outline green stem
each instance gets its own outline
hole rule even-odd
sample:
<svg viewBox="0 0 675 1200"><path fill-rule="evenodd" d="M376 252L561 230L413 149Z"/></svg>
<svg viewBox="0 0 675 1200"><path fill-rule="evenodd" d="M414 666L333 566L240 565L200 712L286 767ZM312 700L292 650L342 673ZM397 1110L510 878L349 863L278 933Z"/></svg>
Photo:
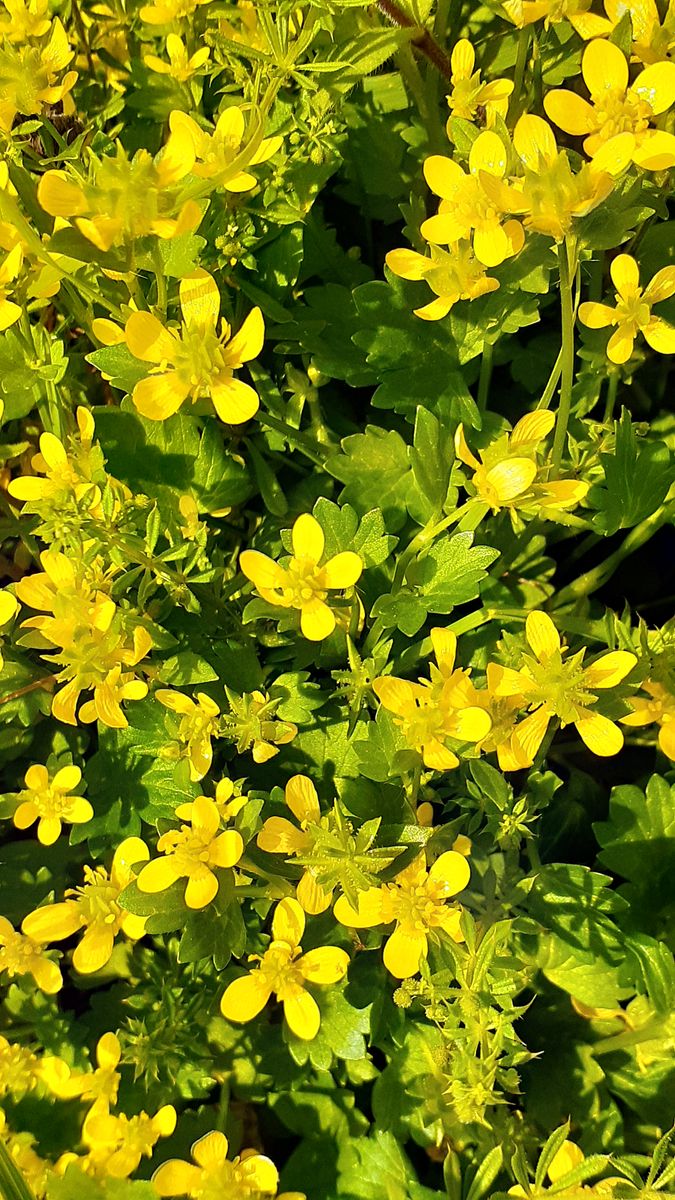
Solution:
<svg viewBox="0 0 675 1200"><path fill-rule="evenodd" d="M493 368L493 359L494 347L492 342L485 340L483 346L483 352L481 362L477 400L477 406L480 412L484 412L486 410Z"/></svg>
<svg viewBox="0 0 675 1200"><path fill-rule="evenodd" d="M34 1194L14 1163L5 1145L0 1141L0 1195L3 1200L35 1200Z"/></svg>
<svg viewBox="0 0 675 1200"><path fill-rule="evenodd" d="M572 273L570 267L570 247L565 239L558 247L558 254L561 300L561 314L562 352L559 406L556 423L552 456L554 472L559 470L566 445L571 406L574 371L574 309L572 293Z"/></svg>
<svg viewBox="0 0 675 1200"><path fill-rule="evenodd" d="M260 424L265 425L284 436L291 448L296 449L303 453L316 465L323 466L324 458L317 444L300 432L279 419L266 412L258 412L257 417Z"/></svg>
<svg viewBox="0 0 675 1200"><path fill-rule="evenodd" d="M562 590L557 597L558 606L572 603L595 592L608 581L624 560L649 540L658 529L672 517L672 504L664 504L658 511L631 530L620 547L595 568L581 576L572 584Z"/></svg>
<svg viewBox="0 0 675 1200"><path fill-rule="evenodd" d="M434 524L430 521L416 534L398 560L392 585L392 593L397 592L402 586L408 567L420 551L428 545L442 532L451 525L459 521L466 511L470 508L471 502L468 502L458 508L453 513Z"/></svg>
<svg viewBox="0 0 675 1200"><path fill-rule="evenodd" d="M608 425L612 422L617 392L619 379L618 371L614 371L609 375L608 382L608 389L605 408L604 419L604 423Z"/></svg>
<svg viewBox="0 0 675 1200"><path fill-rule="evenodd" d="M154 271L156 280L157 298L157 306L162 321L166 320L167 310L167 287L166 278L160 253L157 242L153 252Z"/></svg>
<svg viewBox="0 0 675 1200"><path fill-rule="evenodd" d="M557 357L542 395L537 405L537 409L547 409L550 405L561 375L563 355L561 350Z"/></svg>
<svg viewBox="0 0 675 1200"><path fill-rule="evenodd" d="M514 72L514 86L508 112L508 122L511 127L517 120L524 105L523 86L528 57L530 41L530 30L528 26L519 31L518 35L517 54Z"/></svg>

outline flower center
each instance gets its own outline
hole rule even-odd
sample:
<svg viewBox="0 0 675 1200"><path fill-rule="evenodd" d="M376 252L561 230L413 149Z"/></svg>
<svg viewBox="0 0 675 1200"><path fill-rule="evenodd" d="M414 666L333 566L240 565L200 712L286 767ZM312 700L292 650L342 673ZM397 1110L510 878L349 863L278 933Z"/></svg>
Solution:
<svg viewBox="0 0 675 1200"><path fill-rule="evenodd" d="M94 868L85 867L85 883L82 887L69 891L67 895L76 896L79 910L87 926L94 924L113 925L117 931L124 912L118 902L119 890L111 881L105 869L101 867Z"/></svg>
<svg viewBox="0 0 675 1200"><path fill-rule="evenodd" d="M300 947L292 947L284 942L273 942L263 955L260 962L260 971L265 981L280 1001L297 997L304 989L304 979L295 962L302 953Z"/></svg>
<svg viewBox="0 0 675 1200"><path fill-rule="evenodd" d="M383 916L388 920L396 920L407 933L421 933L440 924L447 912L444 901L446 886L443 882L427 878L421 883L412 884L405 882L393 883L386 886L383 910Z"/></svg>
<svg viewBox="0 0 675 1200"><path fill-rule="evenodd" d="M287 570L290 586L286 586L283 590L285 596L290 600L293 607L300 608L313 600L325 600L327 593L323 584L322 571L313 561L307 558L294 558L290 560Z"/></svg>
<svg viewBox="0 0 675 1200"><path fill-rule="evenodd" d="M640 134L646 130L653 115L652 109L648 102L631 91L626 92L620 89L607 89L601 93L592 95L591 99L596 111L599 135L605 140L625 131Z"/></svg>

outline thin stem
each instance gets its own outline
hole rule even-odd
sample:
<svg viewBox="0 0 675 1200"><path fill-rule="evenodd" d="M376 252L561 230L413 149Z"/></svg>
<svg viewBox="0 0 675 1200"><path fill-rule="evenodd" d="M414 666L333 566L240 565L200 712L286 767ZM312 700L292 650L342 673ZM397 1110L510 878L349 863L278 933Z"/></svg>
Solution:
<svg viewBox="0 0 675 1200"><path fill-rule="evenodd" d="M422 28L392 0L377 0L378 9L394 24L402 28L409 28L418 30L411 40L413 46L428 59L444 78L450 80L452 75L452 66L449 58L431 34Z"/></svg>
<svg viewBox="0 0 675 1200"><path fill-rule="evenodd" d="M0 1141L0 1196L5 1200L35 1200L34 1194L17 1168L4 1144Z"/></svg>
<svg viewBox="0 0 675 1200"><path fill-rule="evenodd" d="M265 425L284 436L291 448L296 449L303 453L318 466L323 465L324 458L318 445L304 434L286 423L266 412L258 411L257 418L260 424Z"/></svg>
<svg viewBox="0 0 675 1200"><path fill-rule="evenodd" d="M560 378L562 368L563 354L561 349L556 359L543 393L537 405L537 409L547 409L550 405Z"/></svg>
<svg viewBox="0 0 675 1200"><path fill-rule="evenodd" d="M559 405L555 431L552 458L554 471L559 470L566 445L568 427L571 409L572 391L574 372L574 309L572 291L572 274L570 268L570 248L566 240L558 245L558 254L561 300L561 323L562 345L561 377Z"/></svg>
<svg viewBox="0 0 675 1200"><path fill-rule="evenodd" d="M481 362L477 400L477 406L480 412L484 412L486 410L493 368L493 361L494 347L492 342L485 340L483 346L483 352Z"/></svg>
<svg viewBox="0 0 675 1200"><path fill-rule="evenodd" d="M608 381L608 389L605 407L604 419L604 423L609 425L612 422L617 392L619 380L619 376L617 371L613 371L609 376Z"/></svg>
<svg viewBox="0 0 675 1200"><path fill-rule="evenodd" d="M607 582L624 560L648 541L659 528L669 520L672 515L672 505L664 504L659 510L631 530L617 550L610 554L605 561L590 571L582 575L572 584L562 590L557 597L558 606L562 606L576 601L595 592Z"/></svg>

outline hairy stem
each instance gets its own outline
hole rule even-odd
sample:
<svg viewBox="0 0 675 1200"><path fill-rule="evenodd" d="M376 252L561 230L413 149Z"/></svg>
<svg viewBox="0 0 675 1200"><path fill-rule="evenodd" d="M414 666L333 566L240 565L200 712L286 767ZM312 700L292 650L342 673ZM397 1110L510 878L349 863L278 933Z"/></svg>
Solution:
<svg viewBox="0 0 675 1200"><path fill-rule="evenodd" d="M402 28L420 29L412 39L412 44L439 72L445 78L450 80L452 75L452 67L449 57L428 31L423 29L392 0L377 0L377 5L381 12L394 24Z"/></svg>

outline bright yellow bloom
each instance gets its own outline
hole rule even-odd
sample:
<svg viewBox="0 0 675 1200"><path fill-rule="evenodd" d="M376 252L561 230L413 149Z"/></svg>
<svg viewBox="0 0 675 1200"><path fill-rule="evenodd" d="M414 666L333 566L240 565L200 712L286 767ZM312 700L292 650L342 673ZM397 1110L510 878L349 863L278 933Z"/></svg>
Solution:
<svg viewBox="0 0 675 1200"><path fill-rule="evenodd" d="M195 1164L171 1158L154 1172L152 1183L159 1196L166 1197L183 1196L204 1200L211 1196L231 1200L261 1200L265 1197L276 1197L279 1179L276 1168L270 1159L254 1150L245 1150L233 1160L228 1160L228 1140L222 1132L212 1131L193 1144L191 1152Z"/></svg>
<svg viewBox="0 0 675 1200"><path fill-rule="evenodd" d="M320 565L324 556L325 540L323 531L318 521L310 514L301 514L293 524L292 535L293 554L285 568L259 551L247 550L241 553L239 561L240 569L253 584L261 597L272 605L300 610L300 626L303 636L312 641L320 641L332 634L336 626L336 616L328 602L328 591L353 588L363 571L363 561L359 555L351 551L342 552Z"/></svg>
<svg viewBox="0 0 675 1200"><path fill-rule="evenodd" d="M496 117L506 118L509 100L514 86L512 81L502 78L486 82L482 82L480 70L475 71L475 51L470 41L461 38L454 47L451 56L451 91L447 98L451 116L471 121L477 120L482 112L486 125L491 128ZM448 135L452 141L450 120L447 127Z"/></svg>
<svg viewBox="0 0 675 1200"><path fill-rule="evenodd" d="M577 33L585 39L604 36L610 33L612 28L611 22L588 11L591 7L593 0L504 0L503 7L509 17L519 29L543 19L546 29L565 20L569 21Z"/></svg>
<svg viewBox="0 0 675 1200"><path fill-rule="evenodd" d="M525 695L531 712L518 726L514 734L514 747L531 765L552 719L558 718L562 728L573 723L579 735L592 753L604 757L613 756L622 749L624 738L617 724L594 710L597 700L596 691L610 689L620 684L637 663L636 655L626 651L614 651L602 655L587 667L583 666L585 648L567 658L566 649L552 620L544 611L529 612L526 623L526 635L532 654L524 656L523 667L519 670L503 667L497 669L498 680L495 690L496 696Z"/></svg>
<svg viewBox="0 0 675 1200"><path fill-rule="evenodd" d="M305 915L299 903L287 897L277 904L272 921L272 941L262 956L250 956L259 961L259 966L247 975L236 979L229 984L221 1000L221 1012L228 1021L247 1022L259 1014L273 995L282 1003L285 1018L293 1034L304 1040L312 1040L320 1029L320 1011L315 999L307 989L307 984L334 985L346 975L349 962L349 955L339 947L323 946L302 954L300 943L305 929Z"/></svg>
<svg viewBox="0 0 675 1200"><path fill-rule="evenodd" d="M72 70L62 74L63 70L74 57L61 21L57 18L49 25L49 38L14 45L6 38L0 48L0 130L9 134L16 114L21 114L26 117L40 115L43 110L59 103L73 87L77 79L77 72Z"/></svg>
<svg viewBox="0 0 675 1200"><path fill-rule="evenodd" d="M248 796L241 793L240 784L236 784L228 778L224 778L217 783L215 791L215 798L212 802L216 808L221 822L226 823L233 818L244 808L248 801ZM190 801L179 805L174 810L175 816L181 820L192 821L194 801Z"/></svg>
<svg viewBox="0 0 675 1200"><path fill-rule="evenodd" d="M642 690L647 693L647 697L635 696L628 698L633 712L621 719L621 724L630 727L641 727L655 723L659 726L658 739L659 748L671 761L675 761L675 695L663 684L656 681L646 680L641 685Z"/></svg>
<svg viewBox="0 0 675 1200"><path fill-rule="evenodd" d="M61 1099L80 1099L91 1104L86 1120L100 1113L107 1113L110 1105L114 1105L117 1101L120 1079L118 1068L121 1058L121 1047L117 1034L108 1031L99 1038L96 1049L96 1057L97 1067L92 1071L71 1071L60 1058L44 1058L42 1065L42 1077L56 1096Z"/></svg>
<svg viewBox="0 0 675 1200"><path fill-rule="evenodd" d="M29 0L27 5L24 0L2 0L3 6L9 16L9 21L0 20L0 36L14 43L23 43L40 38L49 32L51 25L48 0Z"/></svg>
<svg viewBox="0 0 675 1200"><path fill-rule="evenodd" d="M458 742L477 742L486 737L490 729L490 719L485 709L467 700L467 689L470 684L468 670L454 667L457 645L456 635L449 630L434 627L430 634L438 666L430 665L430 679L421 679L416 683L393 676L381 676L373 681L373 689L384 708L393 713L408 745L420 754L425 765L432 769L444 771L456 768L460 761L456 753L447 747L446 742L451 738Z"/></svg>
<svg viewBox="0 0 675 1200"><path fill-rule="evenodd" d="M505 434L479 452L479 459L472 453L467 444L462 423L458 426L455 436L455 450L458 458L473 470L471 482L476 498L485 510L490 509L495 513L506 508L512 515L517 511L527 511L532 515L555 520L557 511L574 507L582 501L589 489L586 483L572 479L547 481L548 467L539 461L539 454L543 440L551 433L555 423L555 414L547 410L537 410L520 419L510 434Z"/></svg>
<svg viewBox="0 0 675 1200"><path fill-rule="evenodd" d="M155 698L165 707L181 717L175 737L180 744L176 757L187 757L189 763L191 780L199 782L210 770L213 755L212 738L217 737L219 732L220 710L217 704L204 693L196 693L196 701L184 694L167 689L158 689L155 693Z"/></svg>
<svg viewBox="0 0 675 1200"><path fill-rule="evenodd" d="M12 326L21 317L22 307L8 298L13 289L13 285L20 271L23 258L23 253L21 245L17 244L9 252L0 266L0 332Z"/></svg>
<svg viewBox="0 0 675 1200"><path fill-rule="evenodd" d="M20 1096L32 1090L40 1082L41 1076L40 1072L41 1066L40 1061L36 1055L26 1046L10 1043L4 1036L0 1034L0 1096L8 1094L15 1096Z"/></svg>
<svg viewBox="0 0 675 1200"><path fill-rule="evenodd" d="M216 282L208 272L201 268L180 280L179 291L183 322L180 333L166 329L154 315L146 311L133 312L125 324L124 337L130 353L142 361L153 364L151 373L133 387L132 401L141 415L153 420L162 420L176 413L187 399L192 403L202 400L211 401L220 419L231 425L242 424L254 416L259 406L259 396L251 386L234 377L233 373L260 354L264 339L264 321L259 307L252 309L235 335L226 321L221 319L219 329L220 295Z"/></svg>
<svg viewBox="0 0 675 1200"><path fill-rule="evenodd" d="M294 723L281 720L275 716L277 707L281 702L280 698L272 699L261 691L255 691L239 696L225 688L231 712L223 716L222 733L236 741L237 752L241 754L250 750L255 763L264 763L279 754L279 747L288 744L297 736L298 728Z"/></svg>
<svg viewBox="0 0 675 1200"><path fill-rule="evenodd" d="M675 0L669 0L665 14L662 20L655 0L604 0L605 11L613 25L617 25L625 13L629 13L632 29L632 57L646 65L671 59L675 50Z"/></svg>
<svg viewBox="0 0 675 1200"><path fill-rule="evenodd" d="M506 697L498 695L496 690L500 679L500 669L495 663L488 663L486 670L486 688L476 689L470 681L465 688L465 695L467 703L484 708L491 722L491 728L485 737L481 739L476 748L481 754L496 752L498 764L501 771L507 772L521 769L529 765L525 756L514 741L514 736L520 714L527 708L528 700L523 693L510 695ZM452 849L459 849L458 845L453 845Z"/></svg>
<svg viewBox="0 0 675 1200"><path fill-rule="evenodd" d="M137 879L137 886L141 892L154 893L164 891L179 879L187 879L184 897L186 905L192 909L202 909L213 901L219 889L219 880L213 869L231 868L238 862L244 852L244 844L239 831L229 829L219 834L220 816L215 803L207 797L201 795L191 803L190 823L181 826L181 830L171 830L161 835L156 846L163 858L153 860L143 867Z"/></svg>
<svg viewBox="0 0 675 1200"><path fill-rule="evenodd" d="M594 302L584 302L579 309L579 320L592 329L615 327L607 346L607 357L614 363L623 364L631 357L636 336L641 333L653 350L665 354L675 353L675 328L663 319L651 313L652 306L675 295L675 266L660 269L645 288L640 287L639 266L633 257L621 253L611 262L610 273L616 289L616 307Z"/></svg>
<svg viewBox="0 0 675 1200"><path fill-rule="evenodd" d="M384 964L393 976L400 979L411 977L419 971L422 959L427 957L429 939L438 940L437 931L441 931L457 942L463 940L460 928L462 909L458 904L447 904L450 899L465 889L470 879L470 869L466 856L451 850L442 854L427 872L424 855L420 855L391 882L360 893L358 907L353 907L344 895L338 898L334 910L335 918L344 925L359 929L396 923L394 931L387 938L383 956Z"/></svg>
<svg viewBox="0 0 675 1200"><path fill-rule="evenodd" d="M169 62L150 54L146 55L143 60L146 66L157 73L168 75L179 82L188 82L208 61L210 53L209 47L203 47L190 56L182 39L174 33L169 33L166 39L166 50Z"/></svg>
<svg viewBox="0 0 675 1200"><path fill-rule="evenodd" d="M425 221L421 227L422 236L432 244L451 245L469 239L473 230L473 250L478 262L489 268L497 266L520 251L524 243L524 231L519 221L508 219L485 188L484 179L486 175L502 180L506 174L508 155L504 143L496 133L486 130L479 134L470 150L468 174L454 160L438 154L425 159L424 172L428 186L441 198L438 214Z"/></svg>
<svg viewBox="0 0 675 1200"><path fill-rule="evenodd" d="M584 137L584 151L593 158L603 146L618 135L627 135L631 140L631 157L636 164L650 170L662 170L675 165L675 136L662 130L655 130L650 127L654 119L670 109L675 101L675 62L656 63L645 68L629 86L629 64L619 47L607 41L593 40L585 49L582 61L582 74L590 95L590 103L575 93L562 89L552 89L544 96L544 107L548 117L568 134Z"/></svg>
<svg viewBox="0 0 675 1200"><path fill-rule="evenodd" d="M218 118L213 133L209 133L200 127L193 118L178 109L170 114L169 122L172 135L185 145L188 154L194 159L193 174L231 192L239 193L249 191L256 186L257 180L246 168L268 161L279 149L283 139L279 136L264 138L254 137L248 143L244 142L245 126L244 109L232 105L223 111Z"/></svg>
<svg viewBox="0 0 675 1200"><path fill-rule="evenodd" d="M285 802L299 825L294 824L284 817L273 816L266 819L257 837L257 846L264 851L292 856L305 853L313 844L313 839L308 831L313 826L318 826L321 818L318 794L312 781L305 775L296 775L287 781L284 793ZM306 867L296 889L297 898L304 911L312 915L325 911L331 903L333 891L327 891L318 884L311 869Z"/></svg>
<svg viewBox="0 0 675 1200"><path fill-rule="evenodd" d="M43 944L15 930L11 924L4 916L0 916L0 972L6 972L10 979L18 975L30 974L39 989L47 994L54 994L60 990L63 984L62 974L57 964L46 956Z"/></svg>
<svg viewBox="0 0 675 1200"><path fill-rule="evenodd" d="M181 141L171 135L166 145L154 158L142 148L130 160L120 142L116 143L116 153L99 160L92 158L91 180L87 181L64 170L49 170L41 177L38 187L38 200L44 210L52 216L72 220L82 234L100 250L105 251L116 245L130 245L137 239L150 235L170 239L195 229L201 220L201 210L194 200L182 199L179 184L192 169L193 159Z"/></svg>
<svg viewBox="0 0 675 1200"><path fill-rule="evenodd" d="M176 1111L172 1105L165 1105L152 1117L143 1112L131 1117L98 1112L84 1123L82 1137L88 1149L86 1168L90 1173L117 1179L127 1179L138 1167L142 1157L150 1158L158 1139L173 1134L176 1124Z"/></svg>
<svg viewBox="0 0 675 1200"><path fill-rule="evenodd" d="M19 609L19 605L14 595L10 592L6 590L0 590L0 629L3 629L12 621ZM4 660L0 647L0 671L2 671Z"/></svg>
<svg viewBox="0 0 675 1200"><path fill-rule="evenodd" d="M584 1161L584 1154L580 1147L569 1140L565 1140L554 1156L548 1168L547 1172L550 1182L554 1184Z"/></svg>
<svg viewBox="0 0 675 1200"><path fill-rule="evenodd" d="M104 459L99 445L93 443L94 423L91 413L79 406L76 413L79 437L72 436L67 447L54 434L47 432L41 434L39 444L40 448L30 462L35 475L22 475L12 480L8 489L10 495L26 504L26 512L35 512L44 517L53 513L62 518L65 512L86 513L100 517L101 489L107 478L104 468Z"/></svg>
<svg viewBox="0 0 675 1200"><path fill-rule="evenodd" d="M417 281L424 280L436 298L422 307L414 310L415 314L425 320L436 320L444 318L454 305L461 300L472 300L499 289L499 281L487 276L485 267L477 259L469 242L459 242L445 250L430 244L428 256L407 248L396 249L387 253L385 260L387 267L396 275L407 280Z"/></svg>
<svg viewBox="0 0 675 1200"><path fill-rule="evenodd" d="M593 161L582 166L579 172L573 173L566 152L558 150L552 130L545 120L535 115L525 115L519 119L514 129L513 143L524 170L523 178L510 185L493 176L484 175L483 183L497 204L505 210L523 215L524 227L561 241L572 228L576 218L585 216L605 200L613 189L615 180L626 168L630 161L633 145L632 137L628 134L618 136L607 143L594 157Z"/></svg>
<svg viewBox="0 0 675 1200"><path fill-rule="evenodd" d="M90 974L103 968L111 957L115 938L120 931L133 941L143 936L145 929L145 919L127 912L119 903L119 896L133 877L132 865L147 861L149 854L148 848L141 839L133 837L124 840L115 851L110 873L102 866L84 868L84 884L80 887L66 891L64 901L39 908L27 915L22 924L22 932L37 941L46 943L66 939L82 929L84 934L73 953L73 965L80 974Z"/></svg>
<svg viewBox="0 0 675 1200"><path fill-rule="evenodd" d="M210 0L154 0L153 4L142 7L139 14L143 22L154 25L168 25L187 17L191 17L199 5L206 3Z"/></svg>
<svg viewBox="0 0 675 1200"><path fill-rule="evenodd" d="M82 772L78 766L61 767L52 778L44 765L32 765L25 774L25 789L16 795L17 806L13 815L13 822L16 828L24 831L38 820L37 836L42 845L53 845L60 835L63 822L74 824L86 823L92 818L94 811L90 803L83 796L69 794L81 784Z"/></svg>

